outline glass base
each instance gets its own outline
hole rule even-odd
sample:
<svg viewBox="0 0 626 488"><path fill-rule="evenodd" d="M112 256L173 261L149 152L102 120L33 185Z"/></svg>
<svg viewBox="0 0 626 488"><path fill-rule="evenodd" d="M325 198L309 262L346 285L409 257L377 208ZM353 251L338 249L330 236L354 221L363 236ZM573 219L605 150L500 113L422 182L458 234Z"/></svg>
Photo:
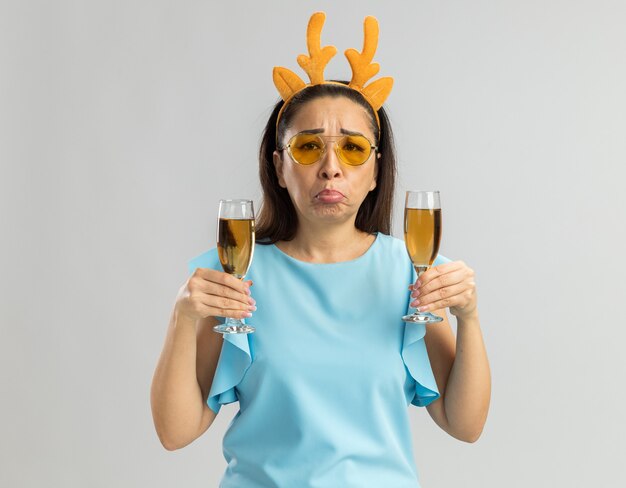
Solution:
<svg viewBox="0 0 626 488"><path fill-rule="evenodd" d="M224 334L242 334L253 333L255 330L255 328L249 325L247 325L240 320L231 319L227 319L225 323L214 326L213 329L216 332Z"/></svg>
<svg viewBox="0 0 626 488"><path fill-rule="evenodd" d="M443 318L428 312L415 312L415 313L408 315L402 317L402 321L410 323L424 323L422 324L442 322Z"/></svg>

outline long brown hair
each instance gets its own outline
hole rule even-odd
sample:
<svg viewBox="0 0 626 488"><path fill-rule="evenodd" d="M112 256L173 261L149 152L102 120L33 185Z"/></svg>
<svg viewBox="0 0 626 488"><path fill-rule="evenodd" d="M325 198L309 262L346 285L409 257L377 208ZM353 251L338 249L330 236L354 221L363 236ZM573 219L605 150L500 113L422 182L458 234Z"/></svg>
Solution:
<svg viewBox="0 0 626 488"><path fill-rule="evenodd" d="M390 234L395 181L397 170L392 130L385 110L381 107L378 111L380 130L378 128L372 108L359 92L340 84L319 84L304 89L292 98L282 114L277 128L277 117L284 103L281 99L275 106L264 130L259 153L259 169L263 198L256 220L256 238L260 244L270 244L280 241L289 241L295 237L298 221L296 210L286 189L279 185L273 161L273 155L277 141L281 141L294 116L304 104L320 97L345 97L365 108L369 115L372 128L377 140L379 155L377 181L375 189L369 192L358 211L355 223L356 228L367 233L380 232L384 234ZM348 85L346 81L339 82Z"/></svg>

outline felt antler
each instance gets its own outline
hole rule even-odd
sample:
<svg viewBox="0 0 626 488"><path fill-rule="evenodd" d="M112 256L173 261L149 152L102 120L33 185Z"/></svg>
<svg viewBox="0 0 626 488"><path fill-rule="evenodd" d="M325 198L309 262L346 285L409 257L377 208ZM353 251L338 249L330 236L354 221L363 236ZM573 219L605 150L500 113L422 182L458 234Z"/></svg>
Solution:
<svg viewBox="0 0 626 488"><path fill-rule="evenodd" d="M321 33L325 19L325 14L322 12L316 12L310 18L307 29L307 46L309 53L309 57L303 54L299 55L297 59L298 63L308 75L312 85L324 83L324 69L332 57L336 54L337 50L334 46L330 46L321 47ZM282 67L275 67L273 71L273 80L282 98L286 101L294 94L306 86L304 82L301 78L290 70Z"/></svg>
<svg viewBox="0 0 626 488"><path fill-rule="evenodd" d="M306 86L306 84L297 75L287 68L279 67L274 67L273 72L273 81L281 97L284 101L288 100L291 96Z"/></svg>
<svg viewBox="0 0 626 488"><path fill-rule="evenodd" d="M289 69L281 67L275 67L273 71L273 81L281 97L285 101L277 117L277 124L284 109L295 94L308 86L336 82L324 80L324 69L332 57L337 53L337 49L330 45L322 47L321 42L321 33L325 20L325 12L316 12L310 18L307 29L307 47L309 55L300 54L297 59L298 63L310 78L310 85L306 84L301 78ZM379 127L380 123L377 112L383 104L390 93L393 85L393 78L389 77L381 78L364 87L366 82L378 73L380 64L372 62L378 44L379 26L375 17L367 16L364 22L364 41L361 54L354 49L345 50L345 54L351 66L353 74L349 87L361 93L372 107Z"/></svg>
<svg viewBox="0 0 626 488"><path fill-rule="evenodd" d="M371 63L377 47L379 31L378 23L374 17L368 15L364 22L364 41L361 54L353 48L348 49L344 52L352 69L353 75L349 86L354 88L360 91L368 80L377 74L380 68L379 63Z"/></svg>
<svg viewBox="0 0 626 488"><path fill-rule="evenodd" d="M361 53L352 48L344 51L352 69L353 75L349 86L361 92L368 100L376 111L381 107L391 91L393 84L393 78L389 77L385 77L375 81L366 87L364 87L366 82L378 73L380 67L378 63L372 63L378 42L379 28L376 18L369 16L364 20L364 41Z"/></svg>
<svg viewBox="0 0 626 488"><path fill-rule="evenodd" d="M325 14L322 12L316 12L311 17L307 29L307 46L310 56L303 55L299 55L297 59L298 63L308 75L312 85L324 83L324 77L323 73L326 66L332 57L337 53L337 49L333 46L329 45L321 48L321 33L325 19Z"/></svg>

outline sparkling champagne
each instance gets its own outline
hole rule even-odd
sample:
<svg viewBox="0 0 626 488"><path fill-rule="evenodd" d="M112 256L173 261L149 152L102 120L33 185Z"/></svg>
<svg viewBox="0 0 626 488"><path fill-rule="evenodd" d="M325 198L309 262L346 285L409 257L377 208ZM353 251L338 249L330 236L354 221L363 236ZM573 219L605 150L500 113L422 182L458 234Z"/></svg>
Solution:
<svg viewBox="0 0 626 488"><path fill-rule="evenodd" d="M406 246L410 257L415 267L428 268L434 261L439 250L441 235L441 209L427 209L405 208L405 223L404 234Z"/></svg>
<svg viewBox="0 0 626 488"><path fill-rule="evenodd" d="M231 274L240 279L245 276L252 261L255 241L255 232L254 219L241 219L219 218L218 225L218 234L217 245L219 258L225 272Z"/></svg>

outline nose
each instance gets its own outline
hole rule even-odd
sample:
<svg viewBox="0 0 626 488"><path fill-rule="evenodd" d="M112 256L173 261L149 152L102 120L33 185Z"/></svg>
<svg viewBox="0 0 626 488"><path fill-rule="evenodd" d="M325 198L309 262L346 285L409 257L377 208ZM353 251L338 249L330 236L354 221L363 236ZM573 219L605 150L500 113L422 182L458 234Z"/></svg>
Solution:
<svg viewBox="0 0 626 488"><path fill-rule="evenodd" d="M335 144L329 141L325 153L320 162L319 175L322 179L330 180L336 178L341 177L342 173L341 161L339 160L335 150Z"/></svg>

